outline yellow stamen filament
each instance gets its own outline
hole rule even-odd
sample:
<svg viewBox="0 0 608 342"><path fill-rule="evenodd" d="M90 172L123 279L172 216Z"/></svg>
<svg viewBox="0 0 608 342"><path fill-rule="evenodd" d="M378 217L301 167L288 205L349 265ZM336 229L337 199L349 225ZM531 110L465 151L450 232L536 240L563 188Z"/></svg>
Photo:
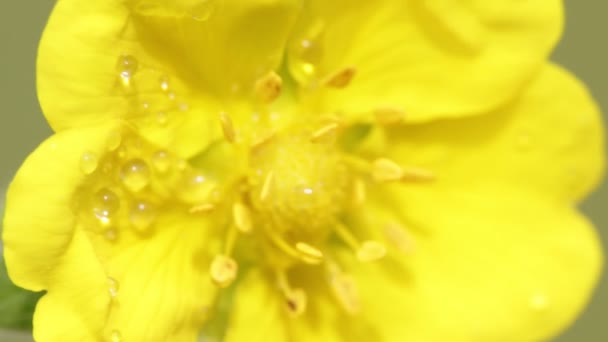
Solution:
<svg viewBox="0 0 608 342"><path fill-rule="evenodd" d="M255 140L251 145L251 150L254 152L258 150L264 146L271 141L276 136L276 132L271 132Z"/></svg>
<svg viewBox="0 0 608 342"><path fill-rule="evenodd" d="M190 214L201 214L208 213L216 209L216 205L212 203L205 203L203 204L197 205L190 208L189 211Z"/></svg>
<svg viewBox="0 0 608 342"><path fill-rule="evenodd" d="M402 168L398 164L393 161L389 159L383 158L379 158L373 162L372 175L373 179L379 182L385 182L398 181L402 179L404 173Z"/></svg>
<svg viewBox="0 0 608 342"><path fill-rule="evenodd" d="M236 134L232 120L228 114L224 112L221 112L219 117L223 132L225 138L228 142L233 143L236 141Z"/></svg>
<svg viewBox="0 0 608 342"><path fill-rule="evenodd" d="M349 85L356 73L356 69L353 67L347 67L331 75L325 79L324 84L329 87L338 88L343 88Z"/></svg>
<svg viewBox="0 0 608 342"><path fill-rule="evenodd" d="M385 246L375 241L365 241L358 250L356 254L358 259L363 262L369 262L378 260L384 257L386 253L386 249Z"/></svg>
<svg viewBox="0 0 608 342"><path fill-rule="evenodd" d="M232 209L233 217L234 222L238 230L242 233L250 233L252 229L252 223L250 209L243 204L239 202L235 202Z"/></svg>
<svg viewBox="0 0 608 342"><path fill-rule="evenodd" d="M366 187L365 183L362 179L358 178L354 180L352 191L353 191L353 204L355 207L359 207L363 205L365 203L366 199Z"/></svg>
<svg viewBox="0 0 608 342"><path fill-rule="evenodd" d="M324 258L323 257L323 253L318 249L306 243L302 242L298 242L295 246L298 251L304 254L304 255L313 259L319 259L319 261Z"/></svg>
<svg viewBox="0 0 608 342"><path fill-rule="evenodd" d="M223 288L228 287L235 279L237 275L238 271L238 265L235 260L228 256L222 255L216 255L211 264L210 271L210 275L212 280L218 287Z"/></svg>
<svg viewBox="0 0 608 342"><path fill-rule="evenodd" d="M301 261L307 264L315 265L321 263L322 259L311 257L303 253L291 245L280 236L273 231L266 229L266 234L274 244L280 250L293 258Z"/></svg>
<svg viewBox="0 0 608 342"><path fill-rule="evenodd" d="M355 251L358 251L360 247L359 241L353 236L348 227L340 223L337 223L334 228L334 230L343 241L350 247Z"/></svg>
<svg viewBox="0 0 608 342"><path fill-rule="evenodd" d="M270 171L266 176L264 180L260 194L260 198L263 202L264 201L268 198L274 181L274 172Z"/></svg>
<svg viewBox="0 0 608 342"><path fill-rule="evenodd" d="M393 223L385 226L384 229L384 234L388 242L389 242L393 245L400 251L407 254L413 252L414 248L414 242L412 238L405 228L398 224Z"/></svg>
<svg viewBox="0 0 608 342"><path fill-rule="evenodd" d="M338 128L339 128L339 124L335 122L333 122L325 125L319 129L314 132L311 136L310 139L311 142L316 143L321 141L330 136L334 135Z"/></svg>
<svg viewBox="0 0 608 342"><path fill-rule="evenodd" d="M406 114L401 110L397 108L386 107L384 108L379 108L374 111L374 115L377 122L382 125L387 125L396 124L402 122Z"/></svg>
<svg viewBox="0 0 608 342"><path fill-rule="evenodd" d="M329 272L329 284L336 299L347 313L354 314L360 312L360 300L356 284L351 277L342 273L337 266L334 265L329 267L328 274Z"/></svg>
<svg viewBox="0 0 608 342"><path fill-rule="evenodd" d="M282 80L280 76L273 71L270 72L256 81L254 89L256 95L259 99L265 103L269 103L275 100L280 95L282 88Z"/></svg>

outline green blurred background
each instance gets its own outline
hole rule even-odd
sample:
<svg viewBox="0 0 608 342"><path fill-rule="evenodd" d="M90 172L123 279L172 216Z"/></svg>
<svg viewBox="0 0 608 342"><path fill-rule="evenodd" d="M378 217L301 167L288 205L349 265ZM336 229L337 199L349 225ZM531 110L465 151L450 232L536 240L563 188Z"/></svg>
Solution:
<svg viewBox="0 0 608 342"><path fill-rule="evenodd" d="M51 132L43 118L35 95L35 61L37 44L47 18L55 2L51 0L34 1L2 0L0 6L0 101L2 108L0 116L0 214L3 207L5 189L11 178L25 157ZM608 32L608 22L604 17L608 10L608 1L566 1L567 21L564 36L552 59L566 66L586 82L603 109L608 122L608 68L604 63L608 63L608 45L603 34ZM608 341L608 273L604 273L604 277L590 305L574 326L555 341L560 342L597 342ZM26 327L30 324L28 315L6 315L7 310L18 306L24 312L28 311L32 301L27 293L12 287L8 281L2 265L0 269L0 326L15 325ZM605 245L608 249L608 208L605 204L608 200L608 185L605 181L603 186L584 203L583 209L597 225ZM28 341L27 336L0 332L0 342Z"/></svg>

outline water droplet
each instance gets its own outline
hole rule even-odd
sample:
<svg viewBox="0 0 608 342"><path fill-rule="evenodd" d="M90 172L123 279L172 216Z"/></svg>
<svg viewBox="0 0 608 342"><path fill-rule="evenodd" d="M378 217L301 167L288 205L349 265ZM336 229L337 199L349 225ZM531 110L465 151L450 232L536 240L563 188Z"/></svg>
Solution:
<svg viewBox="0 0 608 342"><path fill-rule="evenodd" d="M116 68L119 73L119 76L123 85L126 86L130 86L132 78L135 74L138 68L138 62L133 56L129 55L121 55L118 60Z"/></svg>
<svg viewBox="0 0 608 342"><path fill-rule="evenodd" d="M120 342L122 341L122 337L121 333L117 330L113 330L111 334L111 342Z"/></svg>
<svg viewBox="0 0 608 342"><path fill-rule="evenodd" d="M216 4L216 0L203 0L195 4L191 9L191 16L193 20L202 22L208 20L215 10Z"/></svg>
<svg viewBox="0 0 608 342"><path fill-rule="evenodd" d="M124 164L121 170L120 176L123 183L131 192L136 192L140 191L147 186L150 180L150 172L148 166L144 160L138 159L132 159Z"/></svg>
<svg viewBox="0 0 608 342"><path fill-rule="evenodd" d="M168 113L164 111L159 111L161 112L158 112L156 117L158 124L162 126L166 125L169 119L169 117Z"/></svg>
<svg viewBox="0 0 608 342"><path fill-rule="evenodd" d="M110 295L110 297L114 298L118 296L118 289L119 285L117 281L114 279L110 277L107 278L109 284L108 291Z"/></svg>
<svg viewBox="0 0 608 342"><path fill-rule="evenodd" d="M120 202L119 198L115 193L110 190L106 188L102 188L93 196L92 207L93 213L102 225L106 225L110 223L112 214L114 214L118 210L120 206Z"/></svg>
<svg viewBox="0 0 608 342"><path fill-rule="evenodd" d="M187 172L181 182L180 197L185 203L195 204L208 201L212 195L215 185L208 180L206 176L199 172Z"/></svg>
<svg viewBox="0 0 608 342"><path fill-rule="evenodd" d="M107 147L108 151L115 151L120 145L122 141L122 137L119 131L113 131L108 135L107 140Z"/></svg>
<svg viewBox="0 0 608 342"><path fill-rule="evenodd" d="M98 159L97 155L91 152L86 152L82 155L80 165L81 170L85 175L89 175L91 174L97 169L98 165Z"/></svg>
<svg viewBox="0 0 608 342"><path fill-rule="evenodd" d="M155 152L152 157L152 164L156 171L161 172L159 173L164 173L168 171L171 165L171 159L168 152L163 150L158 150L160 151Z"/></svg>
<svg viewBox="0 0 608 342"><path fill-rule="evenodd" d="M142 201L135 203L131 210L129 218L132 225L138 230L142 231L148 228L153 224L156 217L156 211L152 204Z"/></svg>
<svg viewBox="0 0 608 342"><path fill-rule="evenodd" d="M112 227L105 229L104 235L105 239L111 242L112 242L116 241L118 237L118 233L116 229Z"/></svg>
<svg viewBox="0 0 608 342"><path fill-rule="evenodd" d="M169 80L168 76L164 75L160 77L159 81L160 87L162 91L167 92L169 89Z"/></svg>

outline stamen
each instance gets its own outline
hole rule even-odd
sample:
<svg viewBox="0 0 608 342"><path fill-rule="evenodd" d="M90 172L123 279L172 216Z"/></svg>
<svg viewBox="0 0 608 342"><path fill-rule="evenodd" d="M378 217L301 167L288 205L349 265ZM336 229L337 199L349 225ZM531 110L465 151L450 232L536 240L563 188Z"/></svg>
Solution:
<svg viewBox="0 0 608 342"><path fill-rule="evenodd" d="M271 171L266 175L261 191L260 196L261 201L265 201L269 196L272 186L274 179L274 173L275 172Z"/></svg>
<svg viewBox="0 0 608 342"><path fill-rule="evenodd" d="M355 251L358 251L360 247L359 241L353 236L348 227L347 228L344 224L338 223L334 226L334 230L343 241L350 247Z"/></svg>
<svg viewBox="0 0 608 342"><path fill-rule="evenodd" d="M345 311L350 314L355 314L360 312L360 300L356 284L350 276L343 274L335 264L330 265L328 269L329 284L334 295Z"/></svg>
<svg viewBox="0 0 608 342"><path fill-rule="evenodd" d="M353 191L353 204L355 207L359 207L363 205L365 203L366 199L366 187L365 183L362 179L358 178L354 180L352 191Z"/></svg>
<svg viewBox="0 0 608 342"><path fill-rule="evenodd" d="M232 120L228 114L224 112L221 112L219 116L223 132L225 138L228 142L233 143L236 141L236 134Z"/></svg>
<svg viewBox="0 0 608 342"><path fill-rule="evenodd" d="M292 289L288 281L287 276L284 271L279 271L277 274L277 279L279 288L285 297L286 303L286 307L289 313L292 317L296 317L301 316L305 312L307 304L307 296L303 289L298 288Z"/></svg>
<svg viewBox="0 0 608 342"><path fill-rule="evenodd" d="M269 73L257 80L254 89L256 95L259 99L265 103L269 103L273 101L280 95L282 88L282 80L280 76L276 73L274 71L270 71Z"/></svg>
<svg viewBox="0 0 608 342"><path fill-rule="evenodd" d="M396 124L402 122L406 114L401 110L397 108L391 107L386 107L384 108L379 108L374 111L374 115L377 122L381 125L389 125Z"/></svg>
<svg viewBox="0 0 608 342"><path fill-rule="evenodd" d="M386 253L386 249L385 246L375 241L368 240L362 243L361 247L357 250L357 257L360 261L365 262L369 262L378 260L384 257Z"/></svg>
<svg viewBox="0 0 608 342"><path fill-rule="evenodd" d="M428 170L420 168L408 167L403 170L402 181L431 181L435 180L435 174Z"/></svg>
<svg viewBox="0 0 608 342"><path fill-rule="evenodd" d="M355 67L347 67L331 75L325 79L324 84L329 87L338 88L343 88L349 85L355 75L356 71Z"/></svg>
<svg viewBox="0 0 608 342"><path fill-rule="evenodd" d="M306 243L302 242L298 242L295 246L298 251L302 253L308 257L315 259L319 259L320 262L323 257L323 253L318 249Z"/></svg>
<svg viewBox="0 0 608 342"><path fill-rule="evenodd" d="M273 139L274 139L276 135L275 131L265 135L257 139L252 143L251 148L252 151L255 152L265 145Z"/></svg>
<svg viewBox="0 0 608 342"><path fill-rule="evenodd" d="M316 265L321 263L323 260L316 257L312 257L308 255L303 253L299 250L295 248L274 231L266 228L266 234L278 249L297 260L299 260L307 264Z"/></svg>
<svg viewBox="0 0 608 342"><path fill-rule="evenodd" d="M201 214L208 213L216 209L216 205L212 203L205 203L203 204L197 205L190 208L189 211L190 214Z"/></svg>
<svg viewBox="0 0 608 342"><path fill-rule="evenodd" d="M244 205L243 203L239 202L235 202L232 209L233 219L238 230L242 233L250 233L252 229L252 225L251 214L249 208Z"/></svg>
<svg viewBox="0 0 608 342"><path fill-rule="evenodd" d="M228 256L222 255L216 255L211 264L210 271L210 275L212 280L218 287L223 288L227 287L235 280L238 270L238 265L235 260Z"/></svg>
<svg viewBox="0 0 608 342"><path fill-rule="evenodd" d="M383 182L398 181L402 179L404 173L402 168L398 164L393 161L389 159L383 158L379 158L373 162L372 176L375 180L379 182Z"/></svg>
<svg viewBox="0 0 608 342"><path fill-rule="evenodd" d="M339 124L335 122L332 122L325 125L313 133L310 138L310 142L317 143L332 135L336 132L339 127Z"/></svg>
<svg viewBox="0 0 608 342"><path fill-rule="evenodd" d="M384 230L384 234L388 241L396 247L400 251L407 254L411 253L414 249L414 243L412 237L408 233L406 229L400 225L395 223L385 225Z"/></svg>

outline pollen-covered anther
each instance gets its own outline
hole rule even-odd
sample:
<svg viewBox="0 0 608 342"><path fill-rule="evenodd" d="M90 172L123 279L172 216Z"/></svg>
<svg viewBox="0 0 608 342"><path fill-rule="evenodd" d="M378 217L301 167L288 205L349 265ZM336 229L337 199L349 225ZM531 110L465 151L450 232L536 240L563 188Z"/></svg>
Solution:
<svg viewBox="0 0 608 342"><path fill-rule="evenodd" d="M379 158L373 162L372 177L378 182L385 182L398 181L402 179L404 174L402 167L395 162L389 159L385 158Z"/></svg>
<svg viewBox="0 0 608 342"><path fill-rule="evenodd" d="M296 248L296 249L310 260L318 260L318 264L322 262L324 256L321 250L308 244L304 242L299 242L295 244Z"/></svg>
<svg viewBox="0 0 608 342"><path fill-rule="evenodd" d="M269 197L270 193L274 180L274 172L270 171L266 176L264 180L260 194L260 200L263 201L267 200Z"/></svg>
<svg viewBox="0 0 608 342"><path fill-rule="evenodd" d="M357 251L357 257L360 261L365 262L370 262L378 260L382 258L386 255L386 250L385 246L375 241L368 240L363 242Z"/></svg>
<svg viewBox="0 0 608 342"><path fill-rule="evenodd" d="M330 75L324 80L323 85L334 88L344 88L350 84L356 73L356 69L353 67L347 67L340 70Z"/></svg>
<svg viewBox="0 0 608 342"><path fill-rule="evenodd" d="M299 288L291 289L285 292L285 297L286 305L288 313L293 317L298 317L302 315L306 311L307 303L307 296L305 292Z"/></svg>
<svg viewBox="0 0 608 342"><path fill-rule="evenodd" d="M256 81L254 88L255 93L256 97L260 99L263 103L269 103L273 101L278 98L281 92L282 88L282 79L275 71L271 71Z"/></svg>
<svg viewBox="0 0 608 342"><path fill-rule="evenodd" d="M224 137L228 142L233 143L236 141L236 133L234 127L233 122L230 116L225 112L220 112L219 117Z"/></svg>
<svg viewBox="0 0 608 342"><path fill-rule="evenodd" d="M351 276L344 274L335 266L331 266L329 270L329 284L336 299L345 311L350 314L355 314L360 312L361 308L359 295L355 281Z"/></svg>
<svg viewBox="0 0 608 342"><path fill-rule="evenodd" d="M310 140L311 142L316 143L323 141L328 138L335 135L340 125L336 122L331 122L327 124L318 129L311 135Z"/></svg>
<svg viewBox="0 0 608 342"><path fill-rule="evenodd" d="M233 218L236 228L242 233L250 233L253 227L252 222L250 210L247 206L240 202L234 202L232 209Z"/></svg>
<svg viewBox="0 0 608 342"><path fill-rule="evenodd" d="M238 271L238 265L235 260L228 256L224 255L216 255L213 260L210 267L210 275L211 279L218 287L223 288L228 287L235 279L237 275Z"/></svg>
<svg viewBox="0 0 608 342"><path fill-rule="evenodd" d="M392 223L388 224L384 227L384 233L386 240L394 246L400 251L407 254L412 253L414 249L414 242L412 238L406 228L396 223Z"/></svg>
<svg viewBox="0 0 608 342"><path fill-rule="evenodd" d="M381 108L377 108L374 112L374 116L377 123L383 125L387 125L398 124L404 120L405 114L403 110L393 107L385 107Z"/></svg>
<svg viewBox="0 0 608 342"><path fill-rule="evenodd" d="M216 209L216 205L213 203L204 203L192 207L189 209L189 213L192 214L203 214L211 212Z"/></svg>

